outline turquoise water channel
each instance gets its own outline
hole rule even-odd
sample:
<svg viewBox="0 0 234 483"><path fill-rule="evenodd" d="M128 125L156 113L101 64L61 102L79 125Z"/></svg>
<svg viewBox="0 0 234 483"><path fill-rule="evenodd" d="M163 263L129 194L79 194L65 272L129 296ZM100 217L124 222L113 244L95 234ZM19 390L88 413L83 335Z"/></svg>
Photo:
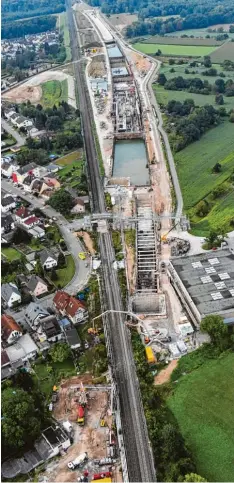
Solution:
<svg viewBox="0 0 234 483"><path fill-rule="evenodd" d="M114 156L113 177L130 177L130 181L131 185L142 186L150 184L149 177L149 172L146 166L148 161L147 158L147 154L145 144L142 139L135 139L133 140L124 140L116 141L114 149Z"/></svg>

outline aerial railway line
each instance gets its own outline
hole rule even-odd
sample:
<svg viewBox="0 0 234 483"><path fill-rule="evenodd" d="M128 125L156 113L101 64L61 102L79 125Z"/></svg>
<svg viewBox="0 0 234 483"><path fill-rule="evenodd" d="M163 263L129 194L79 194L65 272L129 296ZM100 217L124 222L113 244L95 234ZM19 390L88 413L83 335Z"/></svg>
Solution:
<svg viewBox="0 0 234 483"><path fill-rule="evenodd" d="M128 481L141 482L151 482L156 481L155 469L148 434L136 371L129 332L123 321L123 314L110 314L105 324L106 332L110 349L110 354L113 378L115 382L119 403L125 453L127 465ZM92 198L93 210L97 213L105 213L105 203L104 192L101 182L96 149L92 131L92 114L89 97L82 69L81 62L74 62L74 69L77 84L79 97L79 105L82 117L83 132ZM103 283L106 308L114 310L123 310L121 295L116 271L113 269L114 251L110 231L100 234L99 239L100 253L102 261ZM69 0L67 0L67 11L73 61L81 60L81 53L79 48L73 14Z"/></svg>

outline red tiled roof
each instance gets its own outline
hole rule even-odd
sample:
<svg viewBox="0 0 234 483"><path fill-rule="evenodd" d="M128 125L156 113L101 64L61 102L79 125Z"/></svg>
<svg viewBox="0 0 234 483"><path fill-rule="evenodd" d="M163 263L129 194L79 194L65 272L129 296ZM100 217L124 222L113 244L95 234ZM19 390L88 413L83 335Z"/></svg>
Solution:
<svg viewBox="0 0 234 483"><path fill-rule="evenodd" d="M13 331L17 331L22 333L22 329L21 328L16 322L14 318L9 315L5 314L3 314L1 318L1 329L2 327L3 338L7 340Z"/></svg>
<svg viewBox="0 0 234 483"><path fill-rule="evenodd" d="M4 350L2 350L1 353L1 366L3 366L8 363L10 362L10 360L6 351Z"/></svg>
<svg viewBox="0 0 234 483"><path fill-rule="evenodd" d="M58 310L64 310L67 306L69 302L70 296L66 292L62 291L57 291L54 297L53 301L55 305Z"/></svg>
<svg viewBox="0 0 234 483"><path fill-rule="evenodd" d="M31 216L23 222L25 223L23 224L30 225L35 223L40 220L35 216Z"/></svg>
<svg viewBox="0 0 234 483"><path fill-rule="evenodd" d="M25 217L29 216L29 212L26 207L22 206L16 211L15 215L16 213L16 217L17 216L21 218L27 218Z"/></svg>
<svg viewBox="0 0 234 483"><path fill-rule="evenodd" d="M79 308L83 309L84 311L85 307L84 304L80 301L74 297L70 297L69 303L66 308L66 313L72 317L74 317Z"/></svg>

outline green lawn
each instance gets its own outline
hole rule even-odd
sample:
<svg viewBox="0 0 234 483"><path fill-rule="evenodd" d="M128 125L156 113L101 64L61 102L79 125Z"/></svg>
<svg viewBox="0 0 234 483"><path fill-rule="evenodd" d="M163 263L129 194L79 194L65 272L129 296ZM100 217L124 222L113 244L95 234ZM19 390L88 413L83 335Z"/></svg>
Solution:
<svg viewBox="0 0 234 483"><path fill-rule="evenodd" d="M70 165L75 161L79 161L80 159L83 155L83 151L82 148L79 152L78 150L68 154L58 159L56 162L59 166L65 166Z"/></svg>
<svg viewBox="0 0 234 483"><path fill-rule="evenodd" d="M70 36L68 26L67 14L68 13L64 12L58 15L56 27L59 28L64 37L64 44L66 51L66 60L67 62L71 61L71 55L70 40Z"/></svg>
<svg viewBox="0 0 234 483"><path fill-rule="evenodd" d="M229 482L234 481L234 466L233 461L234 449L234 420L233 401L234 379L234 354L228 354L216 360L211 360L204 363L201 367L189 374L181 378L174 388L174 394L168 398L168 405L177 419L182 433L188 446L191 450L195 461L197 472L209 481L218 482Z"/></svg>
<svg viewBox="0 0 234 483"><path fill-rule="evenodd" d="M54 107L52 106L57 105L64 100L65 101L67 101L68 97L68 85L67 80L59 81L55 80L51 80L46 82L42 84L42 96L41 103L44 108Z"/></svg>
<svg viewBox="0 0 234 483"><path fill-rule="evenodd" d="M186 56L193 56L198 57L208 55L215 49L211 46L196 46L174 45L170 45L139 43L137 43L132 46L141 52L148 54L155 54L158 49L162 51L162 55L166 55L179 56L181 57Z"/></svg>
<svg viewBox="0 0 234 483"><path fill-rule="evenodd" d="M56 363L48 362L48 366L52 367L55 371L49 374L47 371L47 364L46 362L35 364L33 368L36 374L36 377L39 383L40 390L45 393L47 400L52 393L52 389L54 385L59 385L62 378L69 377L76 375L75 368L72 359L67 359L61 363L59 362Z"/></svg>
<svg viewBox="0 0 234 483"><path fill-rule="evenodd" d="M59 179L62 180L69 174L72 174L73 178L75 176L81 175L81 174L83 170L83 160L76 160L78 161L73 161L69 164L65 165L65 167L60 170L58 174Z"/></svg>
<svg viewBox="0 0 234 483"><path fill-rule="evenodd" d="M62 287L61 288L66 286L72 279L75 273L75 264L72 255L68 255L67 257L66 255L66 262L67 264L65 268L63 268L56 270L56 271L58 278L58 279L54 281L54 282L56 286L60 285Z"/></svg>
<svg viewBox="0 0 234 483"><path fill-rule="evenodd" d="M13 248L8 248L2 247L2 254L10 261L12 261L20 259L22 255L21 254L20 252Z"/></svg>

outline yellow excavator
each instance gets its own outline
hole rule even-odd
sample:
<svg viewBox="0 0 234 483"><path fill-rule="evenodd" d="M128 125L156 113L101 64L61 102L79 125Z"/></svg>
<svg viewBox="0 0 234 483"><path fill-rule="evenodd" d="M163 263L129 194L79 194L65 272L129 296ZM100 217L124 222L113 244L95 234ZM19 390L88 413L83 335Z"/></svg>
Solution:
<svg viewBox="0 0 234 483"><path fill-rule="evenodd" d="M173 225L168 232L161 236L161 240L163 243L167 243L167 238L169 233L176 227L178 223L177 223Z"/></svg>

